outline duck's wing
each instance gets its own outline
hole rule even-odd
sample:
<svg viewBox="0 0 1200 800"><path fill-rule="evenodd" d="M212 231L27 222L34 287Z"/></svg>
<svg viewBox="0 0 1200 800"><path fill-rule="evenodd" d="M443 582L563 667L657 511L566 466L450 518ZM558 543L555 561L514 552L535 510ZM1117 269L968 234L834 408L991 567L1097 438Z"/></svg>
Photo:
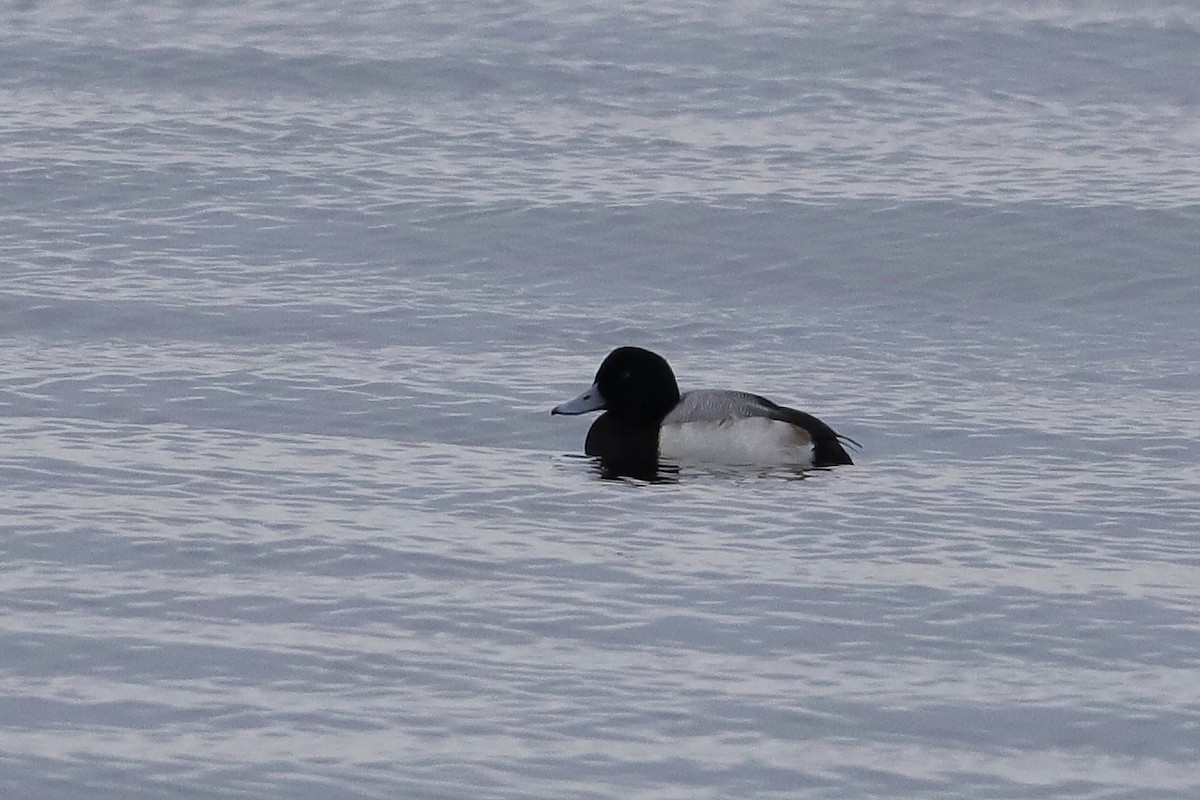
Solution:
<svg viewBox="0 0 1200 800"><path fill-rule="evenodd" d="M779 405L764 397L750 393L730 390L695 390L683 394L679 403L668 415L663 424L681 424L686 422L719 421L750 417L759 417L785 422L805 430L812 439L814 467L854 463L842 443L860 447L856 441L841 435L817 417L799 410Z"/></svg>
<svg viewBox="0 0 1200 800"><path fill-rule="evenodd" d="M664 424L680 424L692 422L717 422L749 417L759 417L775 419L770 412L771 403L763 398L749 393L725 390L693 390L683 394L679 402L665 418Z"/></svg>

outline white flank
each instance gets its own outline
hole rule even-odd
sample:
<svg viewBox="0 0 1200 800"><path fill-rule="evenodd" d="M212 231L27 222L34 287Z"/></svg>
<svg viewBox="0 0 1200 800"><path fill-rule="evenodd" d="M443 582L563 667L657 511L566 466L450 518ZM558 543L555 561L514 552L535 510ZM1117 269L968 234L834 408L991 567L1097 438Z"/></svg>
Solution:
<svg viewBox="0 0 1200 800"><path fill-rule="evenodd" d="M780 465L789 464L808 466L812 464L812 446L805 433L789 423L758 417L717 421L703 421L663 424L660 433L660 455L667 459L681 463L700 463L742 465Z"/></svg>

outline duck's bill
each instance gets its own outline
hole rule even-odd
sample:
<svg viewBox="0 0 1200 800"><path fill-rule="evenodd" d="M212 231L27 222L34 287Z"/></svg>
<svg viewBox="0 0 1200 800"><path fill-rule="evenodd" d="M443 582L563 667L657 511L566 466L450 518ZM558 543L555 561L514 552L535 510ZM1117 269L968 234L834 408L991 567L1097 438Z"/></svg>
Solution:
<svg viewBox="0 0 1200 800"><path fill-rule="evenodd" d="M606 408L606 403L597 386L594 384L577 397L555 407L551 411L551 415L577 415Z"/></svg>

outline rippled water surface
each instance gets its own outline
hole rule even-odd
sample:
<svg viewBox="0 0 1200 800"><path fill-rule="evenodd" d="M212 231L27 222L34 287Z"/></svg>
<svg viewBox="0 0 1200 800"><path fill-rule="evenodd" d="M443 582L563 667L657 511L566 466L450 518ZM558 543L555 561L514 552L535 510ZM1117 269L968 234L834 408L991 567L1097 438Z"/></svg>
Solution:
<svg viewBox="0 0 1200 800"><path fill-rule="evenodd" d="M1200 14L1186 4L861 2L583 6L561 3L131 3L111 8L33 0L0 10L0 446L0 795L25 798L965 798L1193 799L1200 794L1200 238ZM580 453L588 420L547 414L589 383L603 354L621 343L648 346L669 357L684 387L744 388L814 413L864 444L854 467L812 472L686 469L664 483L604 480Z"/></svg>

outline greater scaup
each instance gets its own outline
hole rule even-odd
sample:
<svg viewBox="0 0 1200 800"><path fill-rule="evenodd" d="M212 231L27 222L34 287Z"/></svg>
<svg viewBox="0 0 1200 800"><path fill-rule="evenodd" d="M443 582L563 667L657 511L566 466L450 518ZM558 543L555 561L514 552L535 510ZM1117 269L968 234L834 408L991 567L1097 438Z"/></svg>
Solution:
<svg viewBox="0 0 1200 800"><path fill-rule="evenodd" d="M605 411L590 428L585 443L585 454L599 457L606 467L620 471L643 471L658 464L659 457L678 463L695 462L754 465L793 465L801 467L824 467L854 463L842 443L858 444L810 414L776 404L766 398L745 392L722 390L697 390L680 394L674 373L665 358L646 349L626 346L612 351L602 362L592 386L576 398L553 408L550 414L575 415L598 410Z"/></svg>

